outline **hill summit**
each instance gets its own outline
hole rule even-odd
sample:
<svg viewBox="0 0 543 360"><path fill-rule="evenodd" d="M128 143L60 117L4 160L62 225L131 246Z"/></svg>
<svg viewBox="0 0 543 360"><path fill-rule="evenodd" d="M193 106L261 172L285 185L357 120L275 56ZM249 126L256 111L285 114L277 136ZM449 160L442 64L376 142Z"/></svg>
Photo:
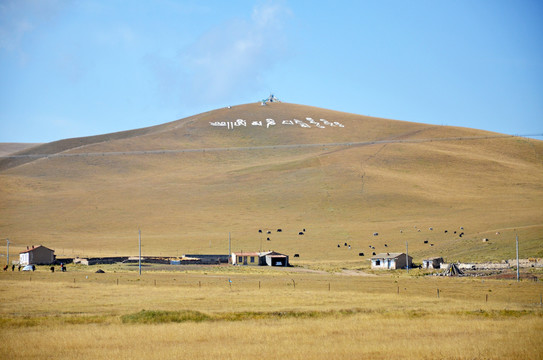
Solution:
<svg viewBox="0 0 543 360"><path fill-rule="evenodd" d="M270 250L300 254L300 261L360 261L375 252L402 252L407 241L415 261L426 256L443 256L448 260L496 260L514 257L514 232L521 234L524 256L543 256L543 142L472 129L430 125L377 118L288 103L272 102L265 104L248 104L215 110L157 126L97 136L62 140L33 147L0 159L1 231L22 246L32 243L41 243L70 255L133 254L137 251L137 229L144 234L144 251L150 255L171 255L190 253L228 253L228 233L232 237L232 250Z"/></svg>

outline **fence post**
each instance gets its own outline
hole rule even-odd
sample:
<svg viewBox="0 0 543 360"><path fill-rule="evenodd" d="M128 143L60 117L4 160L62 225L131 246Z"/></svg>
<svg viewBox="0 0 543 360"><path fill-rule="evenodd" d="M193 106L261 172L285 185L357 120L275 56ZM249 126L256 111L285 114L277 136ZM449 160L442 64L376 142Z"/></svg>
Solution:
<svg viewBox="0 0 543 360"><path fill-rule="evenodd" d="M440 291L438 287L437 290L437 298L440 298Z"/></svg>

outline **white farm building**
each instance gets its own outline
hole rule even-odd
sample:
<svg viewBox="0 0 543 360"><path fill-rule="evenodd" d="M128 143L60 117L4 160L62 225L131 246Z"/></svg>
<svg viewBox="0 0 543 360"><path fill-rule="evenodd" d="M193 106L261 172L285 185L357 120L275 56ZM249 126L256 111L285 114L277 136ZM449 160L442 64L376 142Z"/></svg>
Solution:
<svg viewBox="0 0 543 360"><path fill-rule="evenodd" d="M371 269L400 269L408 267L406 266L412 267L412 258L404 253L381 253L376 255L371 258Z"/></svg>

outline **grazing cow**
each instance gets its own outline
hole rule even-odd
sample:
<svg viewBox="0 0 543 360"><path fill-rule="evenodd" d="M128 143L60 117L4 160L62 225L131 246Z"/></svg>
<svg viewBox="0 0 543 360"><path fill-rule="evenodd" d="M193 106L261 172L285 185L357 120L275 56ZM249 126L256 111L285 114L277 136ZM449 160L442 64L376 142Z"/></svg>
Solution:
<svg viewBox="0 0 543 360"><path fill-rule="evenodd" d="M337 247L340 248L340 244L338 244Z"/></svg>
<svg viewBox="0 0 543 360"><path fill-rule="evenodd" d="M371 254L375 256L377 254L374 252Z"/></svg>
<svg viewBox="0 0 543 360"><path fill-rule="evenodd" d="M428 240L426 240L425 239L424 244L427 244L428 242Z"/></svg>
<svg viewBox="0 0 543 360"><path fill-rule="evenodd" d="M360 251L359 256L364 256L364 254L365 253L361 252Z"/></svg>
<svg viewBox="0 0 543 360"><path fill-rule="evenodd" d="M448 230L445 230L444 233L448 233Z"/></svg>
<svg viewBox="0 0 543 360"><path fill-rule="evenodd" d="M389 245L385 244L383 245L386 247Z"/></svg>
<svg viewBox="0 0 543 360"><path fill-rule="evenodd" d="M262 230L260 229L257 231L260 233L262 233Z"/></svg>
<svg viewBox="0 0 543 360"><path fill-rule="evenodd" d="M370 248L375 249L375 247L373 246Z"/></svg>
<svg viewBox="0 0 543 360"><path fill-rule="evenodd" d="M306 232L306 229L305 228L301 231Z"/></svg>
<svg viewBox="0 0 543 360"><path fill-rule="evenodd" d="M294 257L299 257L299 254L294 254Z"/></svg>
<svg viewBox="0 0 543 360"><path fill-rule="evenodd" d="M462 237L464 234L464 232L461 232L459 235L459 237Z"/></svg>
<svg viewBox="0 0 543 360"><path fill-rule="evenodd" d="M430 243L430 246L434 246L433 242L431 245Z"/></svg>
<svg viewBox="0 0 543 360"><path fill-rule="evenodd" d="M462 227L459 228L462 230L464 230L464 228Z"/></svg>
<svg viewBox="0 0 543 360"><path fill-rule="evenodd" d="M271 231L269 230L268 229L267 234L271 234Z"/></svg>
<svg viewBox="0 0 543 360"><path fill-rule="evenodd" d="M271 241L269 237L267 237L267 241Z"/></svg>
<svg viewBox="0 0 543 360"><path fill-rule="evenodd" d="M344 246L347 246L347 243L345 241Z"/></svg>
<svg viewBox="0 0 543 360"><path fill-rule="evenodd" d="M432 231L434 229L431 227L429 227L429 230Z"/></svg>
<svg viewBox="0 0 543 360"><path fill-rule="evenodd" d="M370 246L369 244L369 248L372 248L371 244Z"/></svg>
<svg viewBox="0 0 543 360"><path fill-rule="evenodd" d="M421 230L419 229L416 231L421 232Z"/></svg>
<svg viewBox="0 0 543 360"><path fill-rule="evenodd" d="M282 229L278 228L280 229L277 229L277 232L282 232Z"/></svg>
<svg viewBox="0 0 543 360"><path fill-rule="evenodd" d="M456 232L458 231L454 231L454 234L458 233Z"/></svg>
<svg viewBox="0 0 543 360"><path fill-rule="evenodd" d="M6 266L2 269L5 271L7 271L8 267L8 265L4 265Z"/></svg>
<svg viewBox="0 0 543 360"><path fill-rule="evenodd" d="M299 232L299 235L304 235L304 232Z"/></svg>
<svg viewBox="0 0 543 360"><path fill-rule="evenodd" d="M376 232L372 235L374 236L378 236L378 233Z"/></svg>

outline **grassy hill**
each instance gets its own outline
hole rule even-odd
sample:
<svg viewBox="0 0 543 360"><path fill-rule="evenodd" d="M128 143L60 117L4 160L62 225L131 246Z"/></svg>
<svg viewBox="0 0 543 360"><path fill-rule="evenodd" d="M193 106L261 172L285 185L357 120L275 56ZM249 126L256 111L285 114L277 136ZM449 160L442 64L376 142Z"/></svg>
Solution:
<svg viewBox="0 0 543 360"><path fill-rule="evenodd" d="M0 160L0 235L11 239L16 251L28 245L42 244L55 249L59 256L134 254L138 252L138 227L142 230L143 253L149 255L180 255L186 253L228 253L228 233L232 233L232 251L270 249L290 254L300 253L299 262L366 263L372 252L403 252L408 241L410 254L418 261L427 256L444 256L446 260L501 260L515 257L514 235L519 233L522 257L543 257L543 142L471 129L402 122L285 103L273 103L266 106L248 104L212 111L154 127L98 136L64 140L36 146ZM295 123L294 119L302 121L308 128Z"/></svg>

